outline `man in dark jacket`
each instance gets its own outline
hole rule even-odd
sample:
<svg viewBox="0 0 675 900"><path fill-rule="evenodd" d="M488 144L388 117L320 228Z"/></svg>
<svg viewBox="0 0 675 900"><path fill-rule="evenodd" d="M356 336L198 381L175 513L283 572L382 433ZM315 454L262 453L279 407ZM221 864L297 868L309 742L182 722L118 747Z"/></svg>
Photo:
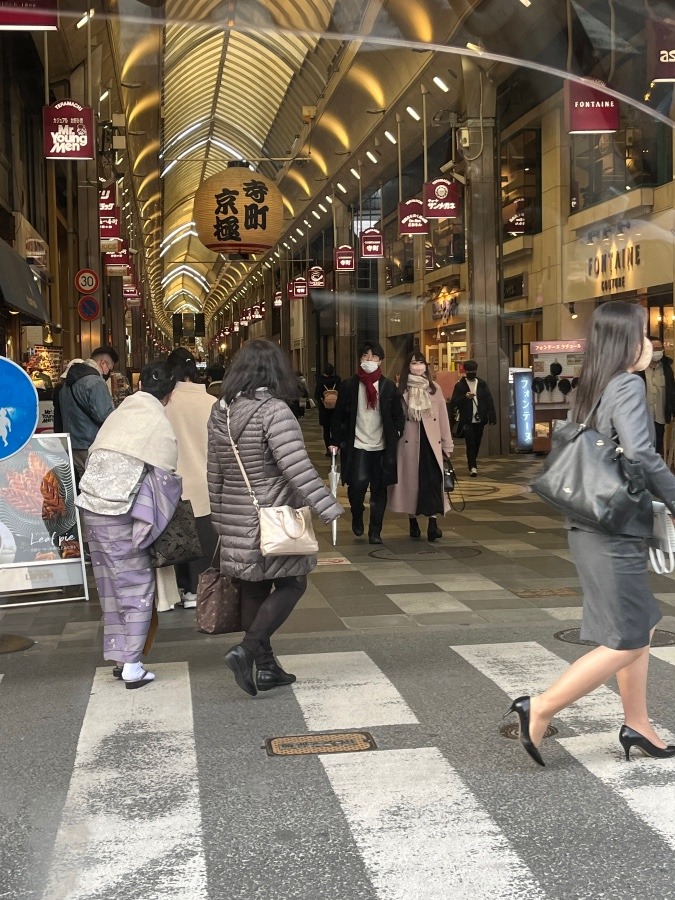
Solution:
<svg viewBox="0 0 675 900"><path fill-rule="evenodd" d="M342 482L347 485L352 517L352 530L357 537L364 533L363 517L365 494L370 486L370 516L368 534L370 544L382 544L381 531L387 500L387 486L397 482L397 445L404 428L405 420L401 398L394 383L382 375L380 365L385 353L379 343L364 343L359 354L360 364L356 374L341 382L331 425L331 443L329 450L340 450Z"/></svg>
<svg viewBox="0 0 675 900"><path fill-rule="evenodd" d="M105 346L94 350L90 359L83 363L74 363L69 369L64 387L60 393L59 399L64 429L70 433L75 470L79 480L85 470L88 451L104 421L114 408L112 397L106 383L119 357L114 348Z"/></svg>
<svg viewBox="0 0 675 900"><path fill-rule="evenodd" d="M485 425L496 425L496 413L493 399L486 381L477 377L478 364L473 360L467 360L464 364L465 375L455 386L449 405L450 422L453 422L458 412L457 436L465 438L467 461L471 477L477 477L477 456L479 451Z"/></svg>
<svg viewBox="0 0 675 900"><path fill-rule="evenodd" d="M664 453L664 439L665 427L671 420L673 416L675 399L675 381L672 360L664 355L664 346L659 337L649 337L653 347L652 361L645 371L637 373L646 381L647 402L654 422L656 438L656 450L662 457Z"/></svg>

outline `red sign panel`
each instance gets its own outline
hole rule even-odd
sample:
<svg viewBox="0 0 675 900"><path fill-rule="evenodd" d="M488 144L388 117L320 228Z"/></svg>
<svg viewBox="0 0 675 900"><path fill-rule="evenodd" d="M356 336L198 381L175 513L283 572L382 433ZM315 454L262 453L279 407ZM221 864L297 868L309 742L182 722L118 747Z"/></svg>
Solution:
<svg viewBox="0 0 675 900"><path fill-rule="evenodd" d="M605 94L601 86L597 86L566 81L565 86L569 119L569 133L575 134L594 133L613 133L619 129L620 119L619 101Z"/></svg>
<svg viewBox="0 0 675 900"><path fill-rule="evenodd" d="M274 307L281 307L283 302L282 297L282 291L276 291L274 295L274 298L273 303Z"/></svg>
<svg viewBox="0 0 675 900"><path fill-rule="evenodd" d="M93 159L95 154L94 145L94 118L92 109L81 105L73 100L63 100L43 108L43 145L45 158L50 159L81 160Z"/></svg>
<svg viewBox="0 0 675 900"><path fill-rule="evenodd" d="M421 199L411 199L399 203L399 235L425 235L429 233L428 219L424 215L424 205Z"/></svg>
<svg viewBox="0 0 675 900"><path fill-rule="evenodd" d="M308 296L308 288L307 279L303 277L295 277L293 284L293 299L300 299Z"/></svg>
<svg viewBox="0 0 675 900"><path fill-rule="evenodd" d="M122 236L121 227L121 219L120 208L116 204L115 190L109 188L100 191L99 196L99 209L100 241L105 242L115 240L121 240ZM116 247L111 249L119 249Z"/></svg>
<svg viewBox="0 0 675 900"><path fill-rule="evenodd" d="M342 245L334 249L334 267L336 272L351 272L355 271L355 253L353 248L349 245Z"/></svg>
<svg viewBox="0 0 675 900"><path fill-rule="evenodd" d="M295 299L294 284L293 280L287 283L287 296L289 300Z"/></svg>
<svg viewBox="0 0 675 900"><path fill-rule="evenodd" d="M675 26L659 20L647 19L647 65L650 82L675 82Z"/></svg>
<svg viewBox="0 0 675 900"><path fill-rule="evenodd" d="M433 247L426 247L425 250L425 271L433 271L435 268L435 251Z"/></svg>
<svg viewBox="0 0 675 900"><path fill-rule="evenodd" d="M323 268L320 266L314 266L309 269L308 276L308 284L311 289L321 289L325 288L325 274Z"/></svg>
<svg viewBox="0 0 675 900"><path fill-rule="evenodd" d="M55 0L3 0L0 4L0 30L56 30L58 26L58 17L54 10L56 6Z"/></svg>
<svg viewBox="0 0 675 900"><path fill-rule="evenodd" d="M106 274L113 277L118 276L124 276L129 274L131 270L131 264L130 255L127 247L123 245L122 249L114 253L105 253L104 260Z"/></svg>
<svg viewBox="0 0 675 900"><path fill-rule="evenodd" d="M424 215L428 218L440 219L445 218L454 218L458 216L460 208L460 194L457 182L444 178L439 178L424 184Z"/></svg>
<svg viewBox="0 0 675 900"><path fill-rule="evenodd" d="M384 235L377 229L373 228L369 228L362 231L360 238L360 252L361 258L368 259L378 259L384 257Z"/></svg>

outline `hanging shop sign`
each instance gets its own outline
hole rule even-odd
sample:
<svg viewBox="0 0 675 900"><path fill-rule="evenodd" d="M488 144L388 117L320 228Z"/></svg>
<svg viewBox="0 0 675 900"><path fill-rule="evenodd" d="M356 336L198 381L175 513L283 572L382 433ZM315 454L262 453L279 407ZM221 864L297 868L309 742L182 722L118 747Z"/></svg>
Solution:
<svg viewBox="0 0 675 900"><path fill-rule="evenodd" d="M308 283L305 277L298 276L294 279L293 286L293 299L301 299L307 297L308 293Z"/></svg>
<svg viewBox="0 0 675 900"><path fill-rule="evenodd" d="M257 304L252 307L252 319L257 321L264 319L264 308L260 305Z"/></svg>
<svg viewBox="0 0 675 900"><path fill-rule="evenodd" d="M296 299L294 291L294 281L289 281L286 286L286 291L288 299L292 300Z"/></svg>
<svg viewBox="0 0 675 900"><path fill-rule="evenodd" d="M648 19L646 24L647 40L647 61L648 81L653 82L675 82L675 25L656 19Z"/></svg>
<svg viewBox="0 0 675 900"><path fill-rule="evenodd" d="M516 430L516 445L518 450L531 450L534 442L534 399L532 387L533 376L531 371L513 371L514 402Z"/></svg>
<svg viewBox="0 0 675 900"><path fill-rule="evenodd" d="M85 107L73 100L66 99L43 108L43 146L45 159L84 160L93 159L95 154L95 137L93 109Z"/></svg>
<svg viewBox="0 0 675 900"><path fill-rule="evenodd" d="M568 132L574 134L613 133L619 129L620 119L619 101L603 92L601 83L591 84L581 84L577 82L565 81L566 104L568 112L569 122Z"/></svg>
<svg viewBox="0 0 675 900"><path fill-rule="evenodd" d="M363 230L360 236L360 256L364 259L378 259L384 257L384 236L382 232L375 228L368 228Z"/></svg>
<svg viewBox="0 0 675 900"><path fill-rule="evenodd" d="M264 253L275 245L281 235L283 220L283 202L281 192L275 183L259 173L251 171L247 166L229 166L226 170L206 180L199 188L195 196L193 217L200 241L209 249L215 252L233 256Z"/></svg>
<svg viewBox="0 0 675 900"><path fill-rule="evenodd" d="M526 228L525 205L525 198L519 197L502 209L502 219L505 230L509 235L514 236L525 234Z"/></svg>
<svg viewBox="0 0 675 900"><path fill-rule="evenodd" d="M52 0L2 0L0 11L0 30L10 30L19 31L38 30L42 31L58 29L58 16L55 11L56 3Z"/></svg>
<svg viewBox="0 0 675 900"><path fill-rule="evenodd" d="M424 202L424 214L427 219L432 219L454 218L458 216L460 208L460 202L459 185L455 181L444 178L438 178L431 182L425 183L423 192Z"/></svg>
<svg viewBox="0 0 675 900"><path fill-rule="evenodd" d="M113 253L106 253L104 256L104 262L106 275L110 277L122 277L129 274L131 266L131 261L129 251L124 242L123 243L121 249Z"/></svg>
<svg viewBox="0 0 675 900"><path fill-rule="evenodd" d="M428 220L424 215L424 205L422 200L416 199L412 199L400 202L398 208L399 216L399 236L412 235L425 235L429 233L429 227Z"/></svg>
<svg viewBox="0 0 675 900"><path fill-rule="evenodd" d="M279 290L274 293L273 306L276 307L281 307L283 302L282 291Z"/></svg>
<svg viewBox="0 0 675 900"><path fill-rule="evenodd" d="M425 271L433 271L435 268L435 249L432 247L425 247Z"/></svg>
<svg viewBox="0 0 675 900"><path fill-rule="evenodd" d="M111 189L105 189L99 192L99 220L100 246L101 252L115 252L120 249L122 237L121 215L120 208L115 201L115 192Z"/></svg>
<svg viewBox="0 0 675 900"><path fill-rule="evenodd" d="M341 245L334 249L334 268L337 273L342 272L351 272L355 271L355 250L349 245Z"/></svg>
<svg viewBox="0 0 675 900"><path fill-rule="evenodd" d="M308 276L308 284L310 289L321 289L325 288L325 274L323 268L320 266L314 266L309 269Z"/></svg>
<svg viewBox="0 0 675 900"><path fill-rule="evenodd" d="M26 602L32 601L29 591L80 586L79 596L67 599L87 599L85 563L81 550L82 543L79 517L75 501L75 481L69 435L34 435L18 453L0 463L0 605L5 593L20 593ZM16 597L11 597L7 602L16 603Z"/></svg>

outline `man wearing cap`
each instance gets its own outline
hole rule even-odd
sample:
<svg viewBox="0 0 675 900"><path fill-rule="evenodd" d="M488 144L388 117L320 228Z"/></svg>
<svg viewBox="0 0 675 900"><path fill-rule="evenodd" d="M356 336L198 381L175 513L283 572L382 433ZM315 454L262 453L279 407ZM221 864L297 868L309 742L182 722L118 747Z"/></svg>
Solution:
<svg viewBox="0 0 675 900"><path fill-rule="evenodd" d="M67 373L64 386L59 395L59 402L64 429L70 433L74 465L78 480L84 474L89 448L93 443L101 426L107 417L114 409L113 399L106 383L119 358L114 348L110 346L103 346L92 351L91 358L83 362L74 361Z"/></svg>
<svg viewBox="0 0 675 900"><path fill-rule="evenodd" d="M477 376L478 363L473 360L467 360L464 364L464 377L456 383L449 405L449 414L451 423L458 412L458 423L457 436L465 439L467 462L471 477L478 477L477 456L479 451L485 425L496 425L496 413L493 399L487 383Z"/></svg>

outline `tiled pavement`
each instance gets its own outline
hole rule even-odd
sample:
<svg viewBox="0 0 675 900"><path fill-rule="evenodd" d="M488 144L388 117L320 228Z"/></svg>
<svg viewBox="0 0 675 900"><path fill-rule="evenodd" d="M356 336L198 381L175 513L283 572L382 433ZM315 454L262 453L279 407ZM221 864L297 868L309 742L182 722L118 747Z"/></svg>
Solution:
<svg viewBox="0 0 675 900"><path fill-rule="evenodd" d="M339 521L337 546L333 548L329 529L318 523L319 565L310 578L307 592L279 634L293 634L416 630L436 626L484 626L529 624L574 625L580 618L582 596L560 520L525 487L542 461L532 456L514 456L482 460L478 479L468 479L461 442L457 447L455 464L467 505L463 512L452 512L439 522L443 531L443 540L431 545L424 538L426 523L421 519L422 541L410 541L406 516L387 514L383 531L384 547L375 547L351 534L349 514ZM90 647L98 642L100 613L92 580L90 603L49 604L0 610L0 631L28 635L38 641L37 649ZM193 611L176 610L161 615L157 642L195 640ZM662 605L665 617L660 626L675 628L675 577L651 575L653 588ZM325 458L315 415L310 413L303 423L308 449L320 472L327 477L329 460ZM339 497L346 507L346 489L340 488Z"/></svg>

